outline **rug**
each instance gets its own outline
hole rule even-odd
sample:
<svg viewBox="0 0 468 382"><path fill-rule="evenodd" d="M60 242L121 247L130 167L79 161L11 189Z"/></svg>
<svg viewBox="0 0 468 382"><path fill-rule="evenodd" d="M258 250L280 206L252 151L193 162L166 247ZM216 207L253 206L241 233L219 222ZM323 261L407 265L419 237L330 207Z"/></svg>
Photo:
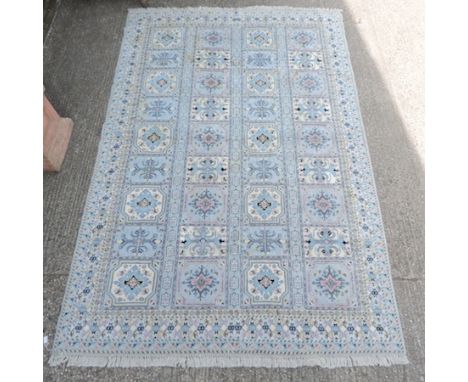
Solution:
<svg viewBox="0 0 468 382"><path fill-rule="evenodd" d="M238 9L200 8L130 10L127 21L104 127L50 360L50 365L95 366L291 367L318 365L328 367L406 363L407 359L394 295L384 233L340 10L254 7Z"/></svg>

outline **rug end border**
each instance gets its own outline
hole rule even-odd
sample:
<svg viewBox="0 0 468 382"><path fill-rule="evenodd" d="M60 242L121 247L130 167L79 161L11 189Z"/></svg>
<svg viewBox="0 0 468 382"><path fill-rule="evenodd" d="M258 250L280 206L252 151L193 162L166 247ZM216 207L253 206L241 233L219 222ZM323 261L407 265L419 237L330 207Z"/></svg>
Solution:
<svg viewBox="0 0 468 382"><path fill-rule="evenodd" d="M321 12L334 13L339 15L343 15L344 9L340 8L314 7L303 7L285 6L251 5L253 6L233 7L217 7L215 6L211 7L207 6L191 7L153 7L141 8L135 7L131 8L127 8L127 14L147 14L157 12L186 12L199 11L214 12L219 11L224 13L227 11L241 12L248 11L257 11L280 10L302 12Z"/></svg>

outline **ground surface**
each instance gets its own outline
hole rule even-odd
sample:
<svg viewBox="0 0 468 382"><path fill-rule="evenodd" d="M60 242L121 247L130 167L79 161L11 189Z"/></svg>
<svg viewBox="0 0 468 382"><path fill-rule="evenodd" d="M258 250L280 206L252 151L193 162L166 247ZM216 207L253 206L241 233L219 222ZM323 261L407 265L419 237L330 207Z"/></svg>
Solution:
<svg viewBox="0 0 468 382"><path fill-rule="evenodd" d="M49 339L49 350L44 351L44 381L255 381L266 380L270 382L287 381L424 381L424 210L423 109L422 4L417 0L381 0L377 2L369 0L313 1L309 0L217 1L149 1L150 6L222 6L273 5L334 7L344 9L345 26L360 98L360 102L381 205L392 266L393 279L410 361L406 366L325 369L317 368L281 369L185 369L181 368L117 369L48 367L47 361L63 296L88 187L90 182L128 8L140 6L136 0L110 1L61 0L44 45L44 83L47 95L61 115L72 118L76 124L61 173L44 175L44 330Z"/></svg>

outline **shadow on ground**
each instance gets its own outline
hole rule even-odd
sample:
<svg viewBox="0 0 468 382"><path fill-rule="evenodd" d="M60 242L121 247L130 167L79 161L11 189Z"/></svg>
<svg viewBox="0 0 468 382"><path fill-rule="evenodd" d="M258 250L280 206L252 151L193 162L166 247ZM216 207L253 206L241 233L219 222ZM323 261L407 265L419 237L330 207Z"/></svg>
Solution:
<svg viewBox="0 0 468 382"><path fill-rule="evenodd" d="M424 381L424 170L408 135L395 103L357 28L344 1L310 1L304 0L278 1L149 1L150 6L222 6L273 5L334 7L343 9L348 42L360 98L360 103L375 175L392 265L392 273L410 361L410 365L385 367L364 367L331 369L311 368L286 369L244 368L229 369L137 368L81 368L49 367L46 362L50 353L47 349L44 354L44 380L49 381L251 381L267 380L271 382L288 381ZM44 174L44 330L51 344L63 296L85 200L92 173L128 8L140 6L137 1L109 1L62 0L44 45L44 82L47 95L60 114L72 118L75 124L69 150L60 174Z"/></svg>

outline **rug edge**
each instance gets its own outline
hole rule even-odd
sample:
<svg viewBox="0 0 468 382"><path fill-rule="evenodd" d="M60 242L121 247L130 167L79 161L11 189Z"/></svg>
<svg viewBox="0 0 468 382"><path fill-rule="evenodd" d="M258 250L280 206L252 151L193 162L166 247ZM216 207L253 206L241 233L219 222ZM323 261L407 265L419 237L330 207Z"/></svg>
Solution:
<svg viewBox="0 0 468 382"><path fill-rule="evenodd" d="M283 356L265 355L227 355L213 354L193 355L171 355L158 354L142 357L141 355L133 357L126 355L80 354L53 353L48 362L50 366L95 367L185 367L200 368L213 367L224 368L241 367L258 368L262 367L271 368L291 368L319 366L325 368L364 366L382 366L405 365L410 363L406 354L378 354L343 356L318 357L312 356L300 356L287 358Z"/></svg>
<svg viewBox="0 0 468 382"><path fill-rule="evenodd" d="M216 12L220 12L224 15L226 11L230 12L232 11L237 12L254 11L276 11L280 10L287 11L314 12L320 12L341 15L343 14L343 9L339 8L315 7L302 7L284 6L252 5L254 6L232 7L217 7L215 6L211 7L207 6L191 7L159 7L137 8L128 8L127 11L130 14L145 14L161 12L168 12L189 13L195 11Z"/></svg>
<svg viewBox="0 0 468 382"><path fill-rule="evenodd" d="M403 329L402 318L399 307L392 274L392 269L390 253L385 228L380 200L375 176L374 169L368 142L366 125L364 124L363 115L361 109L361 103L359 95L359 91L356 80L354 69L351 58L351 50L350 50L344 21L341 19L340 28L340 32L342 36L344 44L344 49L349 66L350 80L355 94L354 101L357 112L359 118L359 122L362 133L363 144L367 152L367 157L371 182L373 187L372 191L376 198L376 205L380 227L382 231L385 251L385 259L387 266L391 292L392 293L393 307L396 314L399 332L404 356L407 358L408 351L407 350L405 338L405 333Z"/></svg>

